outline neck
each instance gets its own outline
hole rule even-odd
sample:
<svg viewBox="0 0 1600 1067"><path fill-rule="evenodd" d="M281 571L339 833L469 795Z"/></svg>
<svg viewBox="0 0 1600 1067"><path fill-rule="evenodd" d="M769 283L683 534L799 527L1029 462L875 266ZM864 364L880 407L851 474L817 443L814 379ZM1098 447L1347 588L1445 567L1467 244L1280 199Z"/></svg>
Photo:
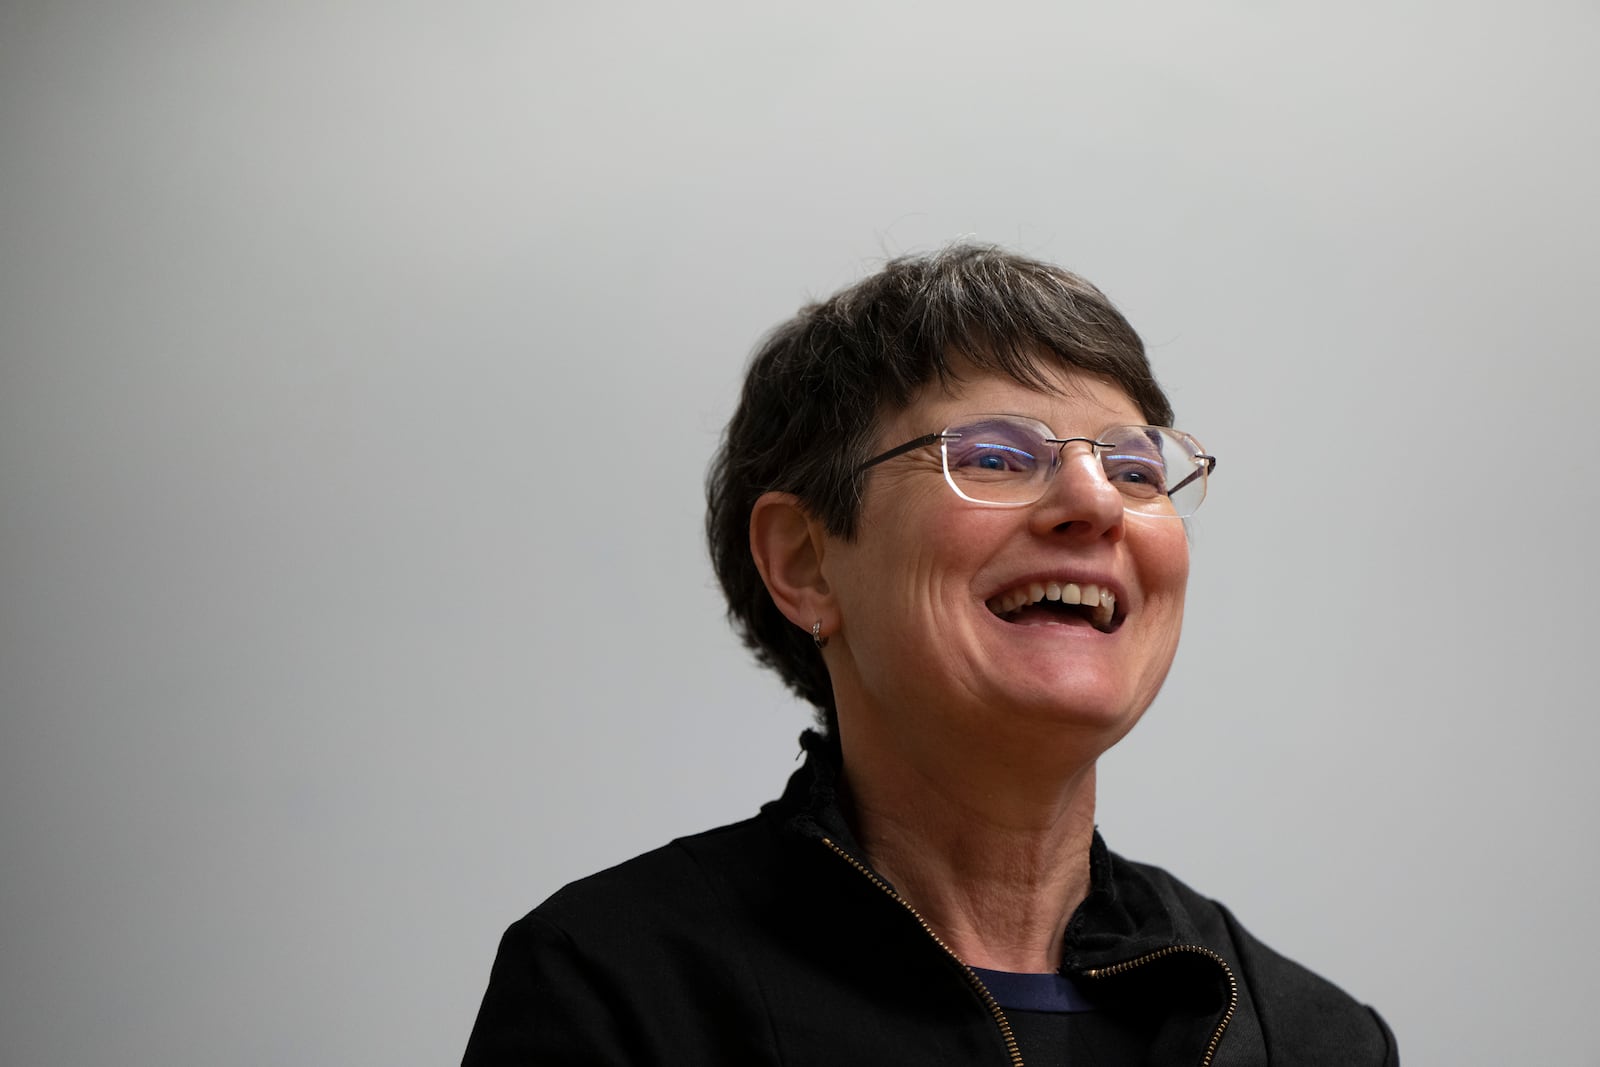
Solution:
<svg viewBox="0 0 1600 1067"><path fill-rule="evenodd" d="M1037 769L978 757L970 747L943 767L934 752L908 753L869 744L853 744L850 731L841 734L845 755L844 784L853 809L858 837L867 857L964 962L977 967L1024 972L1051 972L1060 967L1065 926L1089 891L1096 769L1092 757L1065 773L1037 774Z"/></svg>

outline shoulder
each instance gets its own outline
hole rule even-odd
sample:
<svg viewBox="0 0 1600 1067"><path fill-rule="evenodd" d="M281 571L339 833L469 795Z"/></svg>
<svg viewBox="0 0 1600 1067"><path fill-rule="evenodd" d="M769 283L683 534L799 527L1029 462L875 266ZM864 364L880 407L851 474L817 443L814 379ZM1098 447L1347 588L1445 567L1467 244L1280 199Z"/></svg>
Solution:
<svg viewBox="0 0 1600 1067"><path fill-rule="evenodd" d="M769 1039L759 1026L731 1026L708 1015L715 1008L749 1020L757 1015L749 1003L757 979L744 947L755 924L735 885L738 856L758 857L769 847L770 831L754 819L678 840L563 887L505 931L464 1063L482 1065L520 1062L604 1064L665 1060L665 1049L694 1049L702 1062L759 1062Z"/></svg>
<svg viewBox="0 0 1600 1067"><path fill-rule="evenodd" d="M1200 893L1162 868L1110 855L1118 886L1169 910L1171 923L1182 938L1193 937L1196 942L1219 953L1227 962L1238 986L1240 1020L1245 1030L1259 1029L1261 1042L1274 1062L1398 1064L1394 1034L1375 1011L1309 968L1283 955L1254 936L1225 905Z"/></svg>
<svg viewBox="0 0 1600 1067"><path fill-rule="evenodd" d="M724 913L730 895L736 895L752 870L766 870L778 859L776 835L760 816L674 840L665 845L565 885L526 916L521 923L559 928L573 934L595 935L603 940L672 928L679 923L696 923L708 915Z"/></svg>

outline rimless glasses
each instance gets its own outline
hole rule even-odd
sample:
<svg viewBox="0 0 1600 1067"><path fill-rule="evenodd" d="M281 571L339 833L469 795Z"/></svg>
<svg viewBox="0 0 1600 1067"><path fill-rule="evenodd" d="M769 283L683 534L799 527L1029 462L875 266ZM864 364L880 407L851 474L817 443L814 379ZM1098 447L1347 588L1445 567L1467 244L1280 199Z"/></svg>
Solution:
<svg viewBox="0 0 1600 1067"><path fill-rule="evenodd" d="M1063 454L1068 444L1083 443L1098 461L1107 481L1122 494L1125 510L1143 515L1176 518L1191 517L1205 497L1208 476L1218 463L1192 436L1172 428L1151 426L1112 426L1091 437L1057 437L1049 427L1038 420L1011 414L977 415L938 432L923 435L867 460L858 470L863 470L920 448L939 444L945 479L959 497L975 504L1008 507L1026 506L1042 498L1050 482L1063 465Z"/></svg>

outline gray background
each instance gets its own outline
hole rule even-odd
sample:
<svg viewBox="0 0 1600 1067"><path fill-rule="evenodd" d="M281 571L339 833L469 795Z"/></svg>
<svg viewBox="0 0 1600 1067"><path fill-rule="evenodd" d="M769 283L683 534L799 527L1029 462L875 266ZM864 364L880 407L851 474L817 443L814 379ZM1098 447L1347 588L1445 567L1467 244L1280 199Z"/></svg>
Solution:
<svg viewBox="0 0 1600 1067"><path fill-rule="evenodd" d="M780 788L808 714L749 663L725 627L700 543L701 477L753 342L780 319L895 254L973 235L1067 264L1102 284L1143 332L1186 426L1222 457L1211 500L1199 517L1185 642L1165 694L1102 771L1101 826L1117 849L1162 864L1231 905L1258 934L1384 1010L1414 1064L1592 1064L1595 981L1594 559L1597 17L1594 3L1280 5L1236 3L954 5L9 3L0 9L0 1054L5 1065L432 1064L459 1058L501 929L563 882L680 834L743 816Z"/></svg>

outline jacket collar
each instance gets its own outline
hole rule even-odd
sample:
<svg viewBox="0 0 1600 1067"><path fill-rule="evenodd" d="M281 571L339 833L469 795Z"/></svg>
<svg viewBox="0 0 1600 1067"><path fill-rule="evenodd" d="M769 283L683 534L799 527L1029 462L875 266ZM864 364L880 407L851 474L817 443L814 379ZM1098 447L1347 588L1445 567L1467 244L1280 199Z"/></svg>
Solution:
<svg viewBox="0 0 1600 1067"><path fill-rule="evenodd" d="M1174 946L1204 944L1194 923L1163 884L1109 850L1097 829L1092 837L1090 857L1091 890L1069 921L1064 938L1064 970L1080 971L1124 961ZM839 793L842 753L836 738L807 729L798 739L806 761L791 777L782 796L762 809L790 835L819 841L825 837L869 869L871 865L855 837Z"/></svg>

